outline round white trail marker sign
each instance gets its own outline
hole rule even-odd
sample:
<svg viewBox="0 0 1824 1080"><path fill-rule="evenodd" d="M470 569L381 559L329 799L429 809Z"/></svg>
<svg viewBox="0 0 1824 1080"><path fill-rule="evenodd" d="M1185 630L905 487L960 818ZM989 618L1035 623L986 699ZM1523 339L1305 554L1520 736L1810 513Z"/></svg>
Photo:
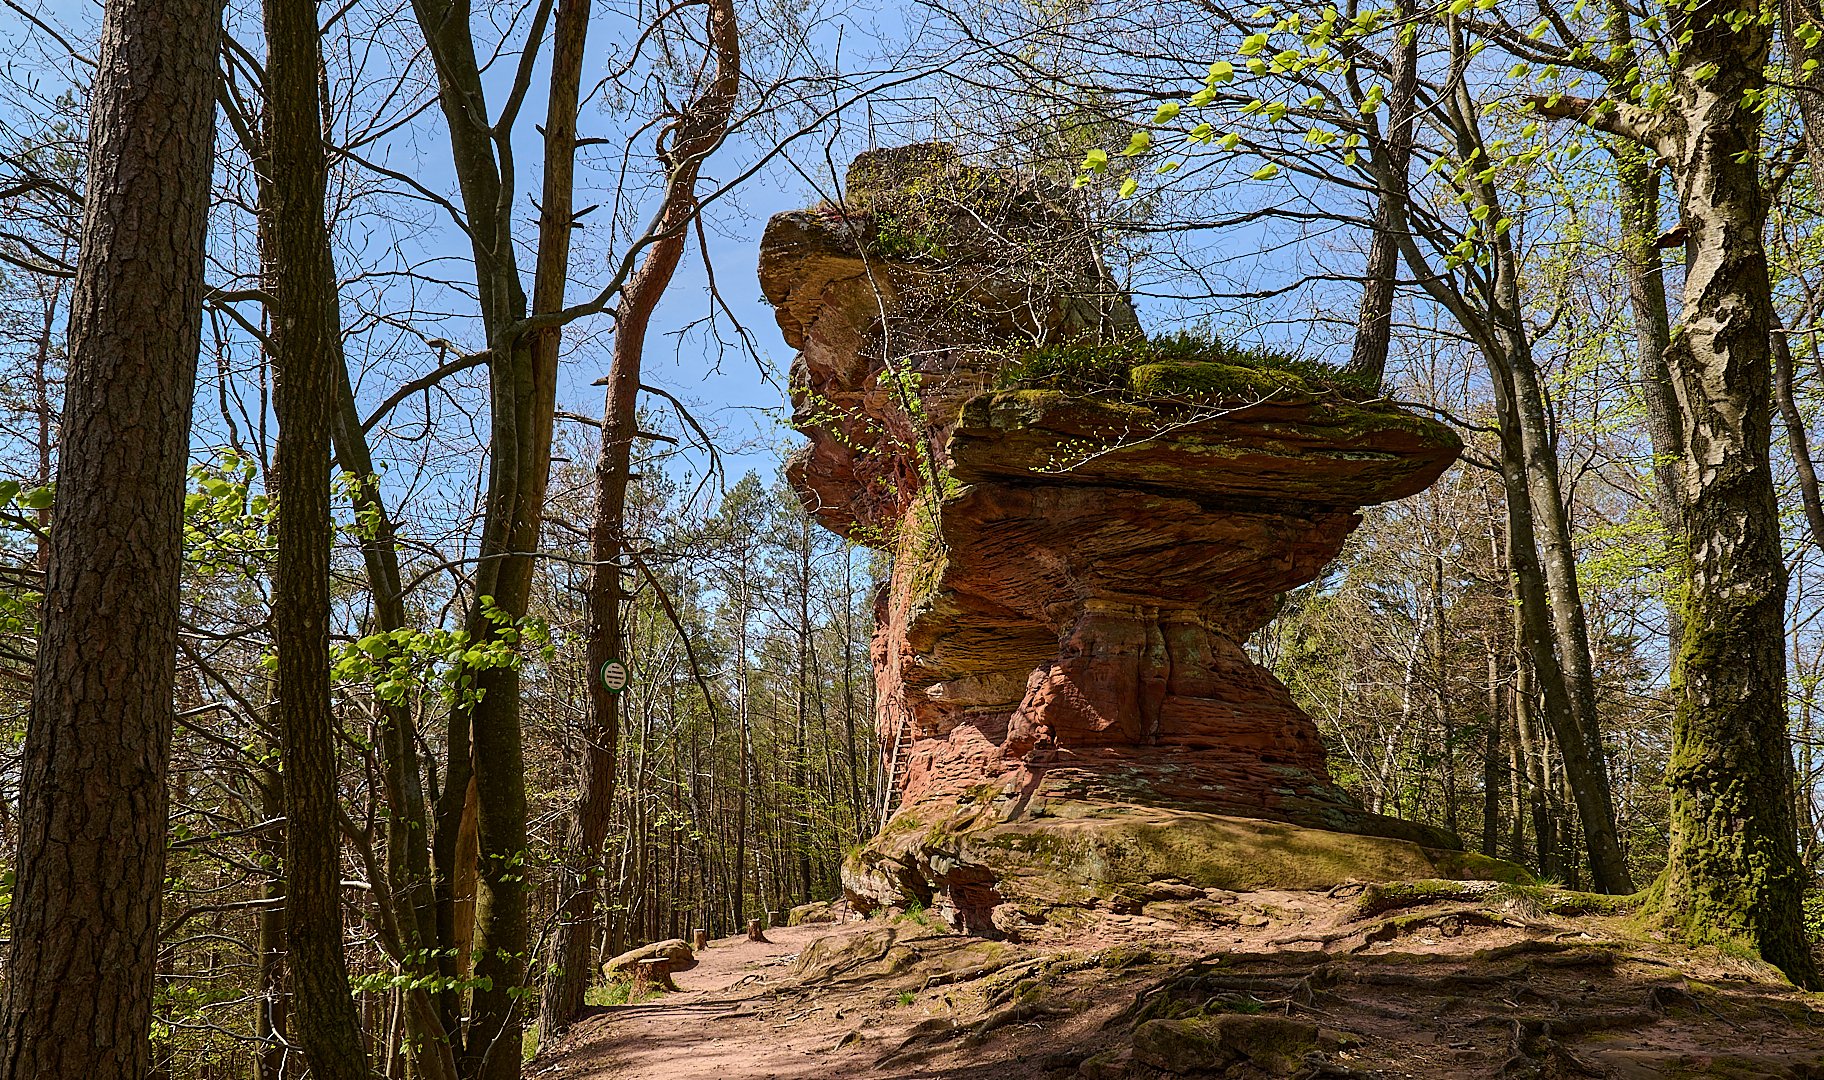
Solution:
<svg viewBox="0 0 1824 1080"><path fill-rule="evenodd" d="M619 660L610 660L603 665L601 671L601 678L604 686L608 691L618 693L626 686L628 679L627 669Z"/></svg>

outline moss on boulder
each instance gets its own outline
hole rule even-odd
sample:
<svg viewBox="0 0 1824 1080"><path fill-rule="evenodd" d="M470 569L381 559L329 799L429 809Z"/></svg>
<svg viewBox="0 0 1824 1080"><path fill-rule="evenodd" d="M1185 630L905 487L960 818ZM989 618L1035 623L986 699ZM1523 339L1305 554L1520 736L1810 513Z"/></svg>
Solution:
<svg viewBox="0 0 1824 1080"><path fill-rule="evenodd" d="M1002 821L993 802L963 804L947 815L929 806L903 810L880 835L849 858L843 869L844 890L860 910L913 902L930 906L960 927L992 933L992 908L1005 903L1031 910L1102 906L1166 878L1201 890L1326 889L1341 883L1434 879L1476 880L1531 885L1533 878L1517 865L1444 846L1409 839L1308 828L1289 823L1145 806L1054 801L1046 818Z"/></svg>
<svg viewBox="0 0 1824 1080"><path fill-rule="evenodd" d="M1341 396L1286 389L1275 373L1224 364L1148 364L1143 381L1159 395L1142 399L1100 396L1045 386L986 391L965 402L948 445L954 477L963 484L1010 481L1133 488L1192 496L1289 499L1325 505L1361 506L1402 498L1424 489L1461 452L1461 439L1447 426L1389 404L1355 402ZM1175 395L1181 391L1204 399L1201 405Z"/></svg>

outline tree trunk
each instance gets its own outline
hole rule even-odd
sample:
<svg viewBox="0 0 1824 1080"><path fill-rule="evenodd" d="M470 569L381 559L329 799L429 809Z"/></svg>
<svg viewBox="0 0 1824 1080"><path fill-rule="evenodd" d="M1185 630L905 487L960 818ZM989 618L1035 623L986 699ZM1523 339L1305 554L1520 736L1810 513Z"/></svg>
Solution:
<svg viewBox="0 0 1824 1080"><path fill-rule="evenodd" d="M1794 463L1801 503L1810 538L1814 546L1824 551L1824 501L1821 497L1818 476L1810 448L1806 425L1798 409L1794 393L1794 363L1786 331L1776 313L1770 338L1773 361L1773 390L1785 433L1789 451Z"/></svg>
<svg viewBox="0 0 1824 1080"><path fill-rule="evenodd" d="M1824 21L1814 0L1784 0L1782 24L1788 63L1787 81L1799 106L1808 167L1812 179L1814 199L1824 198L1824 162L1824 51L1806 44L1804 36L1794 31L1801 26L1824 27ZM1820 65L1809 68L1805 65L1812 61L1820 61Z"/></svg>
<svg viewBox="0 0 1824 1080"><path fill-rule="evenodd" d="M582 1011L584 994L594 975L593 945L598 924L597 895L604 846L613 806L619 717L617 697L602 685L601 669L614 655L596 655L596 629L593 624L586 668L592 708L583 736L585 745L579 770L577 799L569 814L558 882L557 922L552 935L541 998L539 1022L540 1037L548 1038L564 1029ZM539 222L541 263L535 285L534 312L556 311L562 308L573 226L572 181L580 78L590 10L589 0L563 0L558 4L550 95L547 108L545 198ZM599 561L591 576L591 599L599 579L613 576L612 639L619 650L619 570ZM536 333L533 345L541 363L555 364L562 332L554 328ZM624 331L616 330L617 356Z"/></svg>
<svg viewBox="0 0 1824 1080"><path fill-rule="evenodd" d="M490 446L482 530L466 629L476 643L491 640L495 625L479 598L486 596L496 612L515 622L525 614L548 472L556 370L535 368L529 342L506 331L526 315L527 301L516 263L510 215L513 175L502 172L471 30L470 0L414 0L413 10L438 76L439 93L470 240L482 324L489 346ZM472 996L468 1031L460 1038L463 1074L495 1080L518 1077L521 1020L515 1003L525 968L527 935L521 863L526 849L524 776L518 671L509 665L472 675L482 700L451 709L446 749L446 785L436 808L433 842L440 966L448 978L466 974L463 961L471 958L478 985ZM456 993L443 995L443 1022L455 1041L462 1021ZM540 7L527 41L542 39L545 7ZM464 882L477 881L473 909L464 902Z"/></svg>
<svg viewBox="0 0 1824 1080"><path fill-rule="evenodd" d="M1685 632L1678 659L1670 789L1670 859L1655 889L1652 906L1693 940L1732 940L1752 947L1801 986L1816 986L1817 972L1803 932L1800 903L1805 883L1797 855L1793 766L1787 728L1784 617L1786 587L1777 499L1769 465L1772 299L1763 236L1767 208L1758 173L1762 142L1759 112L1743 102L1763 90L1769 34L1756 6L1738 3L1707 3L1673 18L1672 31L1690 34L1675 82L1674 130L1663 140L1674 162L1688 252L1682 321L1666 353L1684 423L1683 517L1688 544Z"/></svg>
<svg viewBox="0 0 1824 1080"><path fill-rule="evenodd" d="M1492 635L1485 643L1487 664L1486 715L1484 719L1482 823L1480 845L1481 853L1492 858L1499 856L1498 843L1500 832L1500 802L1505 784L1502 744L1504 682L1500 662L1501 648Z"/></svg>
<svg viewBox="0 0 1824 1080"><path fill-rule="evenodd" d="M1378 389L1382 381L1389 352L1401 236L1407 218L1408 176L1414 138L1415 103L1418 77L1418 37L1416 32L1401 37L1394 45L1387 128L1371 135L1372 166L1377 190L1369 249L1364 270L1364 284L1351 356L1345 370L1370 378ZM1409 13L1397 9L1392 19L1397 26L1405 24ZM1372 133L1376 123L1374 114L1366 117Z"/></svg>
<svg viewBox="0 0 1824 1080"><path fill-rule="evenodd" d="M215 0L109 0L105 10L92 94L82 242L70 307L67 388L31 718L23 750L21 827L6 999L0 1018L0 1077L142 1080L150 1068L150 1031L165 852L185 475L203 303L204 247L213 157L215 66L221 7Z"/></svg>
<svg viewBox="0 0 1824 1080"><path fill-rule="evenodd" d="M386 822L387 876L400 930L400 965L417 979L446 973L440 962L437 892L431 861L429 813L418 748L418 734L409 701L380 703L383 785L389 811ZM352 477L348 488L361 528L362 551L374 607L374 631L384 633L405 628L406 616L394 528L378 489L378 480L352 391L345 356L337 350L337 406L332 421L332 438L340 468ZM433 1080L448 1080L456 1075L450 1037L459 1008L456 992L407 991L406 1021L413 1033L409 1050L422 1075ZM437 1007L423 1007L418 995L443 999Z"/></svg>
<svg viewBox="0 0 1824 1080"><path fill-rule="evenodd" d="M277 656L277 701L273 710L279 732L284 779L287 955L298 1034L313 1075L321 1080L363 1080L371 1074L348 976L343 939L338 774L329 681L330 590L329 559L333 530L330 503L330 418L337 396L341 333L336 281L325 215L326 170L319 91L320 47L315 0L265 0L263 7L267 40L265 188L271 197L262 231L271 317L270 345L275 372L277 549L274 577L273 639Z"/></svg>
<svg viewBox="0 0 1824 1080"><path fill-rule="evenodd" d="M561 909L550 947L548 970L541 1001L542 1030L559 1031L580 1013L593 966L588 951L596 935L600 863L613 803L614 773L620 724L619 697L602 683L601 669L609 660L626 659L621 610L625 597L621 568L627 558L626 499L631 478L632 446L638 435L638 403L644 347L650 320L673 277L698 208L696 184L703 159L718 147L728 128L740 77L739 26L730 0L710 0L708 20L715 72L712 81L662 134L660 156L669 173L658 236L621 292L596 471L596 499L591 527L592 571L586 593L590 633L587 651L590 682L591 720L565 847L567 861L560 875ZM570 84L568 115L573 126L576 86ZM582 60L579 22L575 63ZM587 22L587 5L579 1L579 18ZM564 13L560 8L560 54Z"/></svg>
<svg viewBox="0 0 1824 1080"><path fill-rule="evenodd" d="M1444 559L1441 550L1433 555L1431 602L1433 607L1431 656L1432 662L1433 702L1442 740L1441 767L1441 785L1446 829L1455 834L1460 833L1455 754L1455 728L1447 693L1449 674L1447 659ZM1443 542L1441 529L1435 533L1440 550Z"/></svg>
<svg viewBox="0 0 1824 1080"><path fill-rule="evenodd" d="M733 877L731 883L731 902L733 925L740 926L746 920L748 812L753 776L749 716L749 684L748 629L750 614L749 580L747 574L747 560L743 557L736 589L736 714L738 770L735 796ZM744 541L742 547L744 557L748 548Z"/></svg>
<svg viewBox="0 0 1824 1080"><path fill-rule="evenodd" d="M1566 754L1566 767L1573 775L1577 809L1585 824L1585 835L1607 836L1611 860L1620 861L1606 767L1601 758L1599 734L1594 754L1579 731L1578 716L1568 681L1559 662L1558 643L1547 586L1534 539L1531 498L1518 437L1504 429L1502 459L1509 515L1509 555L1516 597L1516 630L1531 661L1525 692L1517 707L1525 725L1536 725L1532 693L1535 687L1543 701L1546 722L1553 728ZM1556 842L1545 833L1536 833L1542 873L1558 871ZM1606 888L1604 875L1597 870L1598 848L1592 840L1589 859L1600 890L1623 891L1612 879ZM1536 811L1546 795L1543 773L1530 777ZM1625 863L1621 865L1622 882L1626 881Z"/></svg>
<svg viewBox="0 0 1824 1080"><path fill-rule="evenodd" d="M1519 284L1519 263L1510 232L1497 232L1486 245L1492 279L1487 294L1468 299L1426 269L1422 252L1405 236L1401 249L1430 295L1452 312L1483 354L1491 377L1500 429L1502 474L1509 514L1509 552L1523 624L1521 635L1543 695L1546 719L1558 736L1573 783L1596 887L1607 892L1633 891L1614 822L1613 804L1596 707L1587 629L1578 584L1569 517L1560 484L1555 450L1525 324ZM1458 29L1452 28L1453 73L1442 111L1452 127L1458 155L1465 161L1487 156L1462 71L1469 54ZM1503 218L1499 191L1472 172L1465 179L1489 221Z"/></svg>
<svg viewBox="0 0 1824 1080"><path fill-rule="evenodd" d="M1528 811L1533 827L1539 874L1549 879L1561 876L1556 840L1556 830L1547 796L1544 741L1536 715L1539 682L1534 662L1542 654L1555 664L1551 650L1534 648L1515 658L1516 669L1513 699L1518 765L1515 784L1524 786ZM1526 600L1520 595L1523 589L1522 550L1531 559L1531 544L1516 543L1515 537L1521 527L1510 501L1509 548L1515 581L1514 631L1517 639L1539 641L1544 634L1537 626L1538 618L1528 618ZM1534 565L1529 569L1536 588L1537 570ZM1553 695L1547 691L1548 709Z"/></svg>
<svg viewBox="0 0 1824 1080"><path fill-rule="evenodd" d="M1530 596L1536 616L1550 624L1564 690L1564 710L1547 703L1548 713L1568 770L1574 775L1575 801L1582 821L1594 887L1605 893L1631 893L1633 886L1616 829L1612 795L1596 702L1592 658L1577 569L1570 516L1560 480L1556 446L1539 377L1525 329L1519 281L1519 259L1508 233L1496 235L1492 247L1495 278L1489 323L1491 349L1486 350L1501 412L1504 441L1510 428L1516 436L1522 465L1517 479L1523 483L1537 538L1545 594ZM1454 96L1457 126L1464 132L1473 131L1473 108L1461 83ZM1481 188L1482 201L1498 217L1500 208L1493 188ZM1510 485L1509 502L1520 494Z"/></svg>
<svg viewBox="0 0 1824 1080"><path fill-rule="evenodd" d="M284 901L285 891L282 829L270 825L255 835L254 848L267 875L262 884L262 898L265 902L256 915L256 951L255 1080L287 1080L296 1070L287 1070L289 996L284 977ZM283 817L282 776L275 770L265 770L259 776L262 818L274 823Z"/></svg>
<svg viewBox="0 0 1824 1080"><path fill-rule="evenodd" d="M1677 550L1681 543L1682 520L1679 505L1679 466L1684 450L1677 403L1666 366L1665 353L1671 335L1663 265L1658 246L1660 193L1658 175L1647 152L1633 145L1621 145L1616 151L1622 262L1627 276L1636 334L1636 377L1642 400L1653 463L1653 503L1670 549ZM1668 636L1674 653L1682 637L1682 620L1677 604L1668 604Z"/></svg>

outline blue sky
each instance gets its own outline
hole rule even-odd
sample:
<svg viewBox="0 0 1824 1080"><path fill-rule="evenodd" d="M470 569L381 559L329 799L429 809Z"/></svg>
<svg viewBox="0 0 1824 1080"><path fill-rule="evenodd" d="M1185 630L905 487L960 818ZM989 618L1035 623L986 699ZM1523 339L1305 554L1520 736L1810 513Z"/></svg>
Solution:
<svg viewBox="0 0 1824 1080"><path fill-rule="evenodd" d="M769 476L794 437L778 423L784 412L784 371L791 360L754 276L758 241L768 216L813 202L816 195L800 173L781 158L748 179L733 195L716 200L705 213L705 237L720 294L760 355L718 350L706 333L683 331L710 313L709 274L694 240L654 320L647 346L645 380L677 393L718 435L730 481L751 468ZM343 229L340 268L346 277L386 264L436 268L451 277L466 276L467 242L440 212L408 219ZM608 140L609 147L584 152L607 169L579 167L578 205L604 203L590 224L612 213L620 144L631 142L636 164L650 159L651 132L636 132L645 119L639 110L604 109L599 99L585 105L578 127L583 137ZM447 196L456 194L441 117L432 111L363 153ZM603 314L572 329L560 377L560 409L599 416L603 392L590 384L605 374L612 321ZM13 8L0 8L0 53L9 57L14 76L52 87L78 66L44 63L62 51ZM542 61L516 127L519 187L514 214L523 224L533 219L542 145L535 126L544 117ZM636 31L632 18L597 4L584 86L596 83ZM92 48L102 9L96 0L41 0L26 9L66 32L79 49ZM382 373L368 377L360 393L369 408L401 381L432 368L437 358L427 347L401 352ZM771 143L743 133L722 149L705 170L710 182L721 182L750 166ZM418 322L465 348L480 344L460 296L445 296L434 307L445 315ZM569 301L591 296L611 253L586 238L577 245ZM238 4L228 13L228 29L253 52L260 53L258 6ZM403 55L410 42L358 40L331 55L332 72L352 56ZM490 71L490 107L499 110L512 57ZM208 404L199 398L199 445L206 445L216 430L204 414ZM479 41L491 37L490 9L481 9L474 20ZM633 210L626 218L644 221L654 201L648 191ZM239 242L218 229L213 241L221 251ZM359 8L343 24L359 39ZM835 23L825 23L817 31L835 41ZM725 338L734 338L726 317L717 316ZM806 44L806 55L822 60L815 41ZM808 144L822 168L822 144ZM529 258L521 260L529 284ZM361 351L351 342L351 360Z"/></svg>

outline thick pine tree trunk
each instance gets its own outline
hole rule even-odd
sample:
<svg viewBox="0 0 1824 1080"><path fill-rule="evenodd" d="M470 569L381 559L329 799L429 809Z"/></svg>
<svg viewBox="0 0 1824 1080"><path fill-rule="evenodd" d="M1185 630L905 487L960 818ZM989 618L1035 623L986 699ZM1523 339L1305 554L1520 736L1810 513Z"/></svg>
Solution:
<svg viewBox="0 0 1824 1080"><path fill-rule="evenodd" d="M215 0L112 0L106 5L93 87L81 249L70 309L67 389L32 711L23 753L21 830L6 1003L0 1017L0 1076L8 1080L142 1080L149 1071L156 946L164 876L185 473L203 301L204 246L213 155L215 66L221 7Z"/></svg>
<svg viewBox="0 0 1824 1080"><path fill-rule="evenodd" d="M263 233L271 312L271 347L276 379L278 525L274 591L274 641L278 658L276 715L284 774L287 957L298 1033L313 1075L321 1080L362 1080L371 1075L348 977L343 937L337 759L329 683L329 559L333 530L330 506L331 416L339 391L340 328L334 269L325 217L326 167L319 96L320 47L315 0L266 0L263 6L267 38L266 188L271 198Z"/></svg>

